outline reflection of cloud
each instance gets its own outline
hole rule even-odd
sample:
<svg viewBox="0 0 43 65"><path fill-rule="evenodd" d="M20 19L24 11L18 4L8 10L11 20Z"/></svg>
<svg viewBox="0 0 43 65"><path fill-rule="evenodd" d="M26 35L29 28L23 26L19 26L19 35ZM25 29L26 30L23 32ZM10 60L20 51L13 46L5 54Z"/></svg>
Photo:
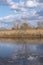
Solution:
<svg viewBox="0 0 43 65"><path fill-rule="evenodd" d="M30 45L29 47L30 51L35 52L33 51L37 51L37 46L35 45Z"/></svg>
<svg viewBox="0 0 43 65"><path fill-rule="evenodd" d="M0 43L0 47L2 47L3 49L3 47L7 49L8 47L9 49L12 48L13 50L14 45L10 44L6 44L2 43L1 45Z"/></svg>
<svg viewBox="0 0 43 65"><path fill-rule="evenodd" d="M29 56L28 60L33 61L31 60L36 60L37 57L31 56Z"/></svg>

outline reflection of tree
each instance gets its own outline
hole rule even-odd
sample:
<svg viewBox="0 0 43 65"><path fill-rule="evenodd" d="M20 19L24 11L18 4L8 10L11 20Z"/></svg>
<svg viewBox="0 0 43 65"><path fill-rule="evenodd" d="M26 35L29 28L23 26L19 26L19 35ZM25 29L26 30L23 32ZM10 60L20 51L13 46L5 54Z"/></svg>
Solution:
<svg viewBox="0 0 43 65"><path fill-rule="evenodd" d="M28 57L28 52L27 43L25 41L22 45L22 49L21 47L22 50L18 49L17 54L23 58L23 57L26 58Z"/></svg>
<svg viewBox="0 0 43 65"><path fill-rule="evenodd" d="M28 56L28 49L27 44L28 43L24 42L24 50L25 58L29 57Z"/></svg>
<svg viewBox="0 0 43 65"><path fill-rule="evenodd" d="M25 61L24 65L28 65L28 60L27 62L28 54L28 50L27 43L25 42L23 43L24 53Z"/></svg>
<svg viewBox="0 0 43 65"><path fill-rule="evenodd" d="M43 52L43 44L39 44L41 45L37 45L39 46L37 47L39 52L42 53L43 53L42 50Z"/></svg>
<svg viewBox="0 0 43 65"><path fill-rule="evenodd" d="M27 44L28 43L24 42L23 41L21 49L19 49L21 48L17 49L17 51L12 54L12 59L25 59L25 64L27 64L28 52Z"/></svg>

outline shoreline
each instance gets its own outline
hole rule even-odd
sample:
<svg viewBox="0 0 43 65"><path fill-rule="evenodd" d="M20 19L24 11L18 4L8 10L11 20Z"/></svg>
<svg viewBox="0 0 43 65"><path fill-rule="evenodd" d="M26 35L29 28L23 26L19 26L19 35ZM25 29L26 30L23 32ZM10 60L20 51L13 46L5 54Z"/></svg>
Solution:
<svg viewBox="0 0 43 65"><path fill-rule="evenodd" d="M9 42L13 43L11 42L15 43L14 42L18 44L18 41L20 43L24 42L22 43L29 43L30 45L30 41L32 44L32 42L36 42L37 45L37 42L42 42L43 45L43 39L36 38L32 39L29 39L25 38L27 39L21 38L0 38L0 42Z"/></svg>
<svg viewBox="0 0 43 65"><path fill-rule="evenodd" d="M0 30L0 38L43 38L43 29L30 29L28 30Z"/></svg>

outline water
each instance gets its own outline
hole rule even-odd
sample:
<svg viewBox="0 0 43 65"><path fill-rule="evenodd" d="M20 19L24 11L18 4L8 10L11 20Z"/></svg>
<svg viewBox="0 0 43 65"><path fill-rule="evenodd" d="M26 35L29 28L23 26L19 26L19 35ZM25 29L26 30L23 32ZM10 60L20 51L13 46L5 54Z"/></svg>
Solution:
<svg viewBox="0 0 43 65"><path fill-rule="evenodd" d="M14 40L10 40L10 42L7 38L7 40L0 40L0 65L34 65L32 64L37 65L43 65L43 40L42 43L39 39L38 41L32 40L27 41L25 40L18 40L20 41Z"/></svg>

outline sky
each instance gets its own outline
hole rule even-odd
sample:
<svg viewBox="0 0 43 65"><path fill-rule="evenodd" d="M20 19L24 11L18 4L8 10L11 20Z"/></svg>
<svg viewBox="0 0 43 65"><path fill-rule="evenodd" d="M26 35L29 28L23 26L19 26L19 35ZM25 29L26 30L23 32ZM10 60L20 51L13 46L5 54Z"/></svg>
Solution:
<svg viewBox="0 0 43 65"><path fill-rule="evenodd" d="M27 21L34 26L36 26L37 21L43 21L43 0L0 0L0 28L5 28L9 29L12 28L13 24L14 25L16 19L21 20L23 22L26 17L26 19Z"/></svg>

